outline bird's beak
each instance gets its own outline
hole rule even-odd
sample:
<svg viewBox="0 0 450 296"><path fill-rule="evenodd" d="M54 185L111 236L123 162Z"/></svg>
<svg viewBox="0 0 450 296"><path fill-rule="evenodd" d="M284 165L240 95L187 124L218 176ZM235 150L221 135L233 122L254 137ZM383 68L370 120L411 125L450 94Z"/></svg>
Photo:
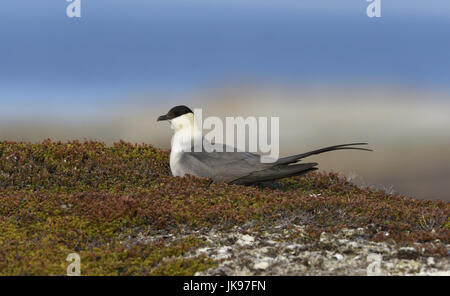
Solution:
<svg viewBox="0 0 450 296"><path fill-rule="evenodd" d="M162 115L158 117L157 121L161 121L168 120L168 116L166 115Z"/></svg>

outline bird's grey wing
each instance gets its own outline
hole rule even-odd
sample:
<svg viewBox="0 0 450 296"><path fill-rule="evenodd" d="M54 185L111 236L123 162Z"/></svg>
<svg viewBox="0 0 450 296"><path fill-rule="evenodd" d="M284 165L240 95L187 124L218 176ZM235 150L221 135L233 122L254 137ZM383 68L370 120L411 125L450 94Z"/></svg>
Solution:
<svg viewBox="0 0 450 296"><path fill-rule="evenodd" d="M239 185L244 184L253 184L280 179L284 178L298 175L302 175L313 170L318 170L315 166L319 165L316 163L303 163L305 164L283 165L276 165L263 170L255 171L247 175L237 179L230 183Z"/></svg>
<svg viewBox="0 0 450 296"><path fill-rule="evenodd" d="M244 152L184 152L180 160L180 163L188 174L204 177L212 178L217 182L221 181L233 184L253 184L303 174L316 169L317 163L305 163L301 164L297 163L303 158L313 155L336 150L345 150L350 149L357 150L372 151L371 149L356 147L351 147L357 145L367 145L367 143L352 143L332 146L282 158L274 163L261 163L260 159L260 155Z"/></svg>
<svg viewBox="0 0 450 296"><path fill-rule="evenodd" d="M183 166L188 174L195 175L199 177L212 178L217 182L226 182L228 183L259 170L263 170L273 165L274 164L260 163L260 155L246 152L206 152L187 152L183 153L178 163Z"/></svg>

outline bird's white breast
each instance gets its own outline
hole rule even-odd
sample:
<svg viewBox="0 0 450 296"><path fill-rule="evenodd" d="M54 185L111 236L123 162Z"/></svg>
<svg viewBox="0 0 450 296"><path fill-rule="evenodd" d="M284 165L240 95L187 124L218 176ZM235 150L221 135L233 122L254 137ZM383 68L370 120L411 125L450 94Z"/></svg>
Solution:
<svg viewBox="0 0 450 296"><path fill-rule="evenodd" d="M186 168L185 168L180 164L180 160L184 152L191 152L193 141L195 137L201 137L201 131L194 129L194 119L193 114L187 114L182 116L175 118L171 121L171 126L174 131L174 134L171 141L170 166L172 174L175 176L184 176L187 172Z"/></svg>
<svg viewBox="0 0 450 296"><path fill-rule="evenodd" d="M172 139L172 146L170 156L170 165L171 171L173 176L183 176L187 173L179 163L179 161L181 158L185 150L188 146L187 145L183 140L183 136L176 132L173 136Z"/></svg>

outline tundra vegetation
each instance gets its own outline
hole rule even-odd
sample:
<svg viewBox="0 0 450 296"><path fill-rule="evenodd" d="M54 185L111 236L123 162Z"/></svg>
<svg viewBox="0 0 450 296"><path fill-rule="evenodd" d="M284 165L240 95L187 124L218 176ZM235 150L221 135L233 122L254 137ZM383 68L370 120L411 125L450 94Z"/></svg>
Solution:
<svg viewBox="0 0 450 296"><path fill-rule="evenodd" d="M65 275L68 263L65 259L69 253L80 253L82 275L190 275L213 268L219 264L218 260L196 251L211 244L205 236L195 235L198 230L228 231L250 223L253 232L269 227L281 220L292 219L305 227L301 237L295 235L295 229L291 230L291 238L305 242L319 241L324 232L331 234L346 229L364 229L360 236L367 240L415 248L421 257L447 258L450 233L450 204L443 201L418 200L397 194L389 194L383 191L357 187L336 173L314 172L305 176L288 178L281 181L282 185L277 189L221 184L209 184L209 180L189 176L184 178L170 176L169 152L144 144L117 143L111 146L93 141L63 143L47 140L41 143L0 142L0 275ZM189 230L191 235L177 236Z"/></svg>

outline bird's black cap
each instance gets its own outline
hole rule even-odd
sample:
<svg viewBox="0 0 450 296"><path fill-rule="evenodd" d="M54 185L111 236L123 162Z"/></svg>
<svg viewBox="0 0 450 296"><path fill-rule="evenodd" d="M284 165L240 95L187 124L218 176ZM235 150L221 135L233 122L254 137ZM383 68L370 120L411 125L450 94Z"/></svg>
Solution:
<svg viewBox="0 0 450 296"><path fill-rule="evenodd" d="M183 105L179 105L172 108L171 108L167 114L159 116L157 120L157 121L170 120L177 117L181 116L188 113L193 113L193 111L189 108L188 107Z"/></svg>

